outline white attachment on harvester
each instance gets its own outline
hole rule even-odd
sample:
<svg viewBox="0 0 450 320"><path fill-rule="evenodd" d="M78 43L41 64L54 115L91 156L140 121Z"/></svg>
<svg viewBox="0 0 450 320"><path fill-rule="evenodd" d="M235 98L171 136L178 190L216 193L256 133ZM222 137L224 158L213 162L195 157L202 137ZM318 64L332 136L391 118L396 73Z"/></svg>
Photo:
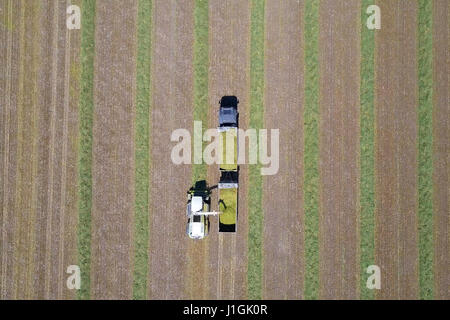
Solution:
<svg viewBox="0 0 450 320"><path fill-rule="evenodd" d="M189 213L193 216L205 216L218 215L222 212L211 211L213 212L208 212L202 211L203 207L203 198L199 196L193 196L191 200L191 213Z"/></svg>
<svg viewBox="0 0 450 320"><path fill-rule="evenodd" d="M206 216L217 215L221 214L223 212L219 212L213 211L211 212L193 212L192 215L197 215L201 216L202 215Z"/></svg>

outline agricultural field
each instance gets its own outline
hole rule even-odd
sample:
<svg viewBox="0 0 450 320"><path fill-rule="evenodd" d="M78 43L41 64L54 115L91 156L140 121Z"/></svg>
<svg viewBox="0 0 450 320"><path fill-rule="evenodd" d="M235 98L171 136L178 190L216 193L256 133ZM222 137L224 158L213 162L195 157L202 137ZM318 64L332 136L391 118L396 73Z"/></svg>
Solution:
<svg viewBox="0 0 450 320"><path fill-rule="evenodd" d="M0 0L0 299L220 299L399 299L450 300L450 76L449 0L16 0ZM174 132L181 129L193 134L196 121L201 121L202 132L218 126L219 99L230 94L239 98L239 129L279 130L278 150L271 143L274 134L268 134L269 153L279 158L275 174L262 174L268 165L259 161L263 152L247 146L250 152L258 152L258 162L239 164L238 218L236 233L218 232L218 217L211 217L210 233L204 240L191 240L186 234L186 193L197 181L205 181L212 187L211 206L218 211L218 165L195 160L180 164L173 162ZM206 140L196 146L193 138L192 159L196 150L209 148ZM381 23L374 28L369 27L378 9ZM67 27L79 18L80 26ZM71 278L79 272L79 281Z"/></svg>

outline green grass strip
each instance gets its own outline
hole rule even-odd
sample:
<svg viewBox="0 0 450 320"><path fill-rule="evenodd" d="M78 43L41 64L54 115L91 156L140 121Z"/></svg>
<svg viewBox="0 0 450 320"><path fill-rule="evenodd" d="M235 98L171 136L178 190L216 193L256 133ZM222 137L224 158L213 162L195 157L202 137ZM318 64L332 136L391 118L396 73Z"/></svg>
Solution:
<svg viewBox="0 0 450 320"><path fill-rule="evenodd" d="M260 164L249 166L249 181L248 206L249 215L248 254L248 299L262 299L262 271L263 273L262 248L263 215L262 200L262 187L263 181L260 170L261 168ZM252 0L251 7L251 19L250 86L250 115L249 124L250 128L257 129L263 128L264 120L264 38L265 0Z"/></svg>
<svg viewBox="0 0 450 320"><path fill-rule="evenodd" d="M370 300L374 299L374 291L367 288L366 283L367 279L370 275L366 273L367 267L374 264L374 242L375 216L374 218L375 206L375 165L374 152L375 126L374 103L374 72L375 30L369 30L366 25L369 16L366 12L367 8L374 3L374 0L363 0L361 10L361 38L360 101L361 105L360 116L360 168L361 172L360 185L360 203L361 207L360 218L360 266L361 270L360 281L360 295L361 299Z"/></svg>
<svg viewBox="0 0 450 320"><path fill-rule="evenodd" d="M209 4L208 0L195 0L194 19L194 109L193 116L195 121L202 121L203 133L208 125L208 111L210 110L208 100L208 79L209 57ZM192 169L192 177L193 183L199 180L206 180L207 170L206 164L193 164Z"/></svg>
<svg viewBox="0 0 450 320"><path fill-rule="evenodd" d="M152 4L152 0L139 0L138 6L137 47L137 65L136 114L135 143L136 147L135 154L135 229L134 237L135 245L135 253L133 283L133 298L141 300L146 299L147 293L148 256L149 226L149 196L150 134L149 130L150 122L149 118L150 114L150 88L151 76Z"/></svg>
<svg viewBox="0 0 450 320"><path fill-rule="evenodd" d="M93 95L94 60L95 44L95 20L96 0L83 0L81 8L82 13L81 38L81 51L80 55L81 67L81 83L79 119L80 121L80 133L79 184L79 212L78 235L78 248L79 264L81 271L81 288L78 292L78 299L90 299L90 293L91 229L92 189L92 136L93 114L94 106Z"/></svg>
<svg viewBox="0 0 450 320"><path fill-rule="evenodd" d="M432 127L432 119L433 103L432 98L433 92L432 88L433 82L433 54L432 31L432 1L426 0L419 0L418 23L418 93L419 97L418 118L419 131L418 144L419 153L418 156L418 191L419 205L418 209L419 225L419 271L420 299L433 299L433 216L432 193L433 184L432 177L433 170L432 151L433 134Z"/></svg>
<svg viewBox="0 0 450 320"><path fill-rule="evenodd" d="M319 73L318 50L319 28L319 1L313 0L305 0L305 7L305 89L304 124L304 180L305 236L305 288L304 295L305 299L318 299L319 287L319 244L318 240L319 226L319 169L318 165L319 157Z"/></svg>

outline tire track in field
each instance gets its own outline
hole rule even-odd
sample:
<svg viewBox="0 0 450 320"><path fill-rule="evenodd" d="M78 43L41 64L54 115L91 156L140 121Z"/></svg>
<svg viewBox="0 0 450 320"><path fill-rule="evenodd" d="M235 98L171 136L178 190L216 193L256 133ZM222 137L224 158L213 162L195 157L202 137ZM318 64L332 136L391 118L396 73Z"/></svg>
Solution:
<svg viewBox="0 0 450 320"><path fill-rule="evenodd" d="M208 74L209 62L208 55L209 51L208 47L209 27L209 5L208 0L194 0L194 54L193 58L194 76L194 104L193 117L194 121L202 121L203 128L207 128L208 111L210 110L208 98ZM188 291L190 299L207 299L208 289L208 278L204 276L207 274L208 251L208 237L202 241L189 241L188 246L188 266L187 280ZM205 164L193 164L192 171L193 184L202 180L206 180L207 168ZM215 202L211 202L211 210L216 210L214 207ZM214 185L213 181L207 181L207 183ZM216 218L212 217L210 221Z"/></svg>
<svg viewBox="0 0 450 320"><path fill-rule="evenodd" d="M417 106L416 29L417 3L413 2L408 6L402 6L399 1L378 1L383 17L383 26L376 34L376 87L375 91L376 121L376 151L375 158L377 175L376 180L376 225L375 264L381 268L382 285L381 290L377 290L377 299L418 299L417 194Z"/></svg>
<svg viewBox="0 0 450 320"><path fill-rule="evenodd" d="M328 0L320 2L320 91L320 108L321 112L320 129L320 175L321 179L320 230L320 297L324 299L359 299L359 294L359 168L359 130L360 38L359 28L360 22L360 4L358 0L346 1L336 1Z"/></svg>
<svg viewBox="0 0 450 320"><path fill-rule="evenodd" d="M433 178L434 182L433 191L434 199L433 204L434 214L434 299L450 300L450 275L449 271L450 261L450 240L449 236L450 214L450 135L449 124L450 114L449 79L450 68L449 49L449 25L450 3L445 0L435 0L433 3L433 22L434 65L433 67L434 73L433 78L434 86L433 90L434 94L433 135L433 161L434 171Z"/></svg>
<svg viewBox="0 0 450 320"><path fill-rule="evenodd" d="M74 130L70 131L69 123L77 124L72 119L77 116L76 110L70 110L70 83L72 76L70 71L72 50L71 44L72 42L71 33L67 27L65 29L64 50L64 75L63 100L64 104L62 131L62 155L60 159L62 168L60 193L61 193L60 203L61 213L61 219L59 227L60 242L57 257L58 261L57 280L57 298L61 299L65 296L70 297L74 297L74 290L68 291L65 282L65 274L67 266L71 264L75 264L75 252L76 248L73 244L76 240L76 210L69 211L70 209L69 205L70 197L74 195L76 191L77 182L75 169L71 172L69 166L75 163L69 161L77 158L70 154L71 150L69 143L69 133L76 134ZM63 9L65 9L70 5L70 1L66 0ZM65 14L60 15L65 18ZM71 247L71 251L66 250ZM63 19L65 25L66 19Z"/></svg>
<svg viewBox="0 0 450 320"><path fill-rule="evenodd" d="M44 298L49 299L61 299L65 283L62 271L62 252L64 245L63 225L65 212L64 201L65 188L64 181L64 174L66 162L66 154L65 147L67 135L67 105L66 97L68 93L66 80L69 73L67 66L69 49L67 45L68 30L66 26L66 16L67 1L52 2L54 16L52 25L48 26L48 30L55 29L52 39L52 45L51 78L51 87L44 87L43 90L51 90L51 103L52 107L50 117L50 139L48 171L49 178L48 191L48 210L46 214L46 226L45 287ZM48 123L42 123L43 130L47 129Z"/></svg>
<svg viewBox="0 0 450 320"><path fill-rule="evenodd" d="M186 223L186 191L191 187L191 167L185 164L175 165L171 159L171 152L175 142L170 142L172 132L176 129L184 128L192 132L191 128L193 123L192 113L193 109L193 49L192 45L194 38L194 1L156 0L153 7L153 28L154 36L152 46L153 53L152 64L152 119L151 150L152 154L150 198L152 199L150 206L149 280L148 285L149 299L185 299L189 297L189 291L186 278L187 270L188 239L185 233Z"/></svg>
<svg viewBox="0 0 450 320"><path fill-rule="evenodd" d="M39 299L51 299L74 298L74 291L67 290L65 268L72 264L76 264L76 228L78 217L77 204L77 165L78 109L76 97L70 91L69 80L76 86L77 80L76 71L72 71L72 60L78 56L79 40L76 30L70 31L66 28L66 9L69 1L41 1L41 12L39 29L41 61L38 73L38 87L37 110L38 126L37 133L38 141L36 156L38 160L36 184L37 194L35 203L36 207L35 235L33 239L35 244L34 261L34 277L30 280L33 284L34 290L33 296ZM75 48L71 48L70 32L74 34Z"/></svg>
<svg viewBox="0 0 450 320"><path fill-rule="evenodd" d="M48 172L47 199L46 199L48 207L46 214L45 243L45 256L44 269L46 274L44 284L44 298L50 298L51 265L49 270L49 265L53 258L51 254L52 248L52 230L54 211L54 194L55 172L54 168L55 164L55 159L56 119L57 115L56 112L60 109L57 105L58 87L57 79L58 80L58 53L59 45L58 40L59 28L58 17L59 1L56 1L53 10L53 17L51 26L53 27L52 43L51 47L54 49L50 52L51 56L51 62L48 64L51 65L51 72L50 81L51 87L47 89L51 92L50 101L50 123L45 125L50 128L48 149L49 147Z"/></svg>
<svg viewBox="0 0 450 320"><path fill-rule="evenodd" d="M66 176L63 182L66 186L66 192L63 204L66 208L66 212L64 222L64 230L63 234L64 240L63 256L61 258L63 269L59 273L63 275L62 284L64 288L62 294L62 298L69 299L76 299L76 294L75 290L68 290L66 286L66 268L70 265L79 265L78 260L77 234L78 222L78 190L79 185L78 172L78 164L79 158L78 154L79 138L79 103L80 85L79 81L80 73L80 57L81 31L75 30L77 32L70 32L69 42L66 46L66 52L70 47L69 58L69 64L66 70L66 77L68 77L68 83L66 83L65 91L66 99L68 99L67 112L67 140L64 141L67 145L66 168ZM71 3L76 5L81 6L81 0L72 0Z"/></svg>
<svg viewBox="0 0 450 320"><path fill-rule="evenodd" d="M134 184L134 138L136 59L136 39L137 1L128 1L125 7L121 1L97 1L96 12L96 31L95 38L96 48L94 86L94 99L95 103L93 133L93 183L91 293L93 299L128 299L132 298L133 272L133 244Z"/></svg>
<svg viewBox="0 0 450 320"><path fill-rule="evenodd" d="M1 66L0 73L3 77L0 77L0 101L2 108L0 111L0 190L0 229L3 223L4 210L3 206L4 202L7 171L5 165L5 159L7 155L7 147L9 123L8 117L10 88L9 75L11 65L10 44L11 35L10 20L10 10L11 6L9 1L2 1L0 4L0 17L1 21L0 28L0 56ZM3 280L1 275L3 256L3 250L0 250L0 289L2 286ZM0 248L3 249L3 236L0 237ZM1 289L0 290L0 298L1 296Z"/></svg>
<svg viewBox="0 0 450 320"><path fill-rule="evenodd" d="M5 300L13 298L14 292L13 265L14 259L13 254L15 250L14 233L14 229L16 221L14 204L16 196L16 182L17 170L16 166L18 137L18 118L17 113L18 107L20 54L22 50L20 44L21 2L9 0L8 5L8 22L12 28L8 31L7 54L7 66L8 72L6 75L5 133L4 137L5 145L5 151L2 160L4 164L4 185L2 225L2 265L1 274L2 284L0 297Z"/></svg>
<svg viewBox="0 0 450 320"><path fill-rule="evenodd" d="M197 300L200 299L207 299L208 285L209 287L208 278L204 276L207 275L210 270L207 270L208 252L208 245L207 240L198 241L194 240L190 240L188 246L188 260L187 269L188 277L187 275L188 285L187 283L188 289L189 299ZM211 210L217 210L213 208L214 202L211 202ZM210 221L215 218L216 217L211 217Z"/></svg>
<svg viewBox="0 0 450 320"><path fill-rule="evenodd" d="M9 36L11 32L9 32L9 5L8 1L0 1L0 62L1 60L0 69L0 73L2 76L0 78L0 104L2 107L0 111L0 222L2 221L3 213L4 185L4 168L5 146L6 144L4 138L8 132L4 132L4 128L8 125L7 120L7 112L8 108L6 107L8 99L7 96L7 87L9 83L7 79L10 66L9 45ZM0 249L0 274L1 274L2 264L2 252ZM1 276L0 278L0 289L2 283ZM0 248L2 243L0 237Z"/></svg>
<svg viewBox="0 0 450 320"><path fill-rule="evenodd" d="M304 215L303 206L303 129L304 77L303 54L304 50L303 33L303 15L304 1L286 1L266 0L266 31L265 40L266 44L265 61L265 125L268 130L275 129L280 129L279 162L279 171L274 175L265 176L263 186L264 229L263 278L263 299L303 299L304 257L303 220Z"/></svg>
<svg viewBox="0 0 450 320"><path fill-rule="evenodd" d="M5 299L6 280L5 275L8 261L7 240L6 221L9 220L7 203L8 203L9 168L10 146L10 124L11 94L12 66L12 47L13 33L12 29L13 21L13 11L12 0L7 1L2 1L1 6L1 11L3 15L3 25L0 30L2 38L1 62L4 67L3 72L4 78L1 83L1 92L0 96L3 97L2 104L2 136L0 157L1 165L0 167L1 171L1 200L0 204L1 216L1 230L0 275L0 298Z"/></svg>
<svg viewBox="0 0 450 320"><path fill-rule="evenodd" d="M51 115L54 109L52 98L53 89L57 84L52 76L54 67L53 58L54 39L56 35L57 26L55 24L57 17L54 6L47 1L42 3L42 11L46 13L41 16L41 41L40 39L41 65L38 75L39 79L38 106L38 151L37 155L38 159L37 183L38 191L36 207L37 208L35 234L36 248L34 256L35 261L34 294L37 299L41 299L45 298L47 291L46 282L48 282L47 269L47 235L49 235L47 228L47 221L51 215L48 198L49 198L50 180L50 153L52 149L50 141L52 136L51 125Z"/></svg>
<svg viewBox="0 0 450 320"><path fill-rule="evenodd" d="M33 239L34 231L32 227L34 223L36 211L35 203L36 191L35 181L37 168L37 160L35 155L37 146L36 131L37 124L36 117L37 65L39 56L37 48L39 38L35 36L35 31L38 27L39 3L24 1L21 7L21 34L20 45L21 49L20 56L18 100L18 142L16 167L17 171L16 197L14 207L16 222L14 229L13 276L13 298L18 299L32 299L32 289L31 278L33 271L33 256L34 244Z"/></svg>
<svg viewBox="0 0 450 320"><path fill-rule="evenodd" d="M56 276L52 276L56 281L56 287L53 292L57 294L54 296L58 299L62 299L65 286L64 285L64 278L63 269L65 252L64 251L65 240L66 206L66 196L67 162L68 150L67 141L68 137L69 105L69 86L70 72L69 68L70 60L70 36L69 29L64 28L67 19L62 19L63 24L62 28L64 37L62 37L61 45L63 45L63 54L61 56L61 62L64 72L60 72L60 77L58 82L62 84L62 94L60 97L62 113L61 120L60 118L61 125L60 138L62 135L61 148L61 156L59 159L61 168L59 192L60 192L59 209L58 215L60 216L59 226L58 227L59 241L57 249L57 252L53 252L53 256L57 259L54 261L58 261L57 268L55 268ZM69 0L66 0L62 8L65 9L69 6ZM67 17L63 14L60 14L61 17Z"/></svg>
<svg viewBox="0 0 450 320"><path fill-rule="evenodd" d="M249 69L250 53L249 49L250 39L250 2L233 0L229 1L211 0L209 6L210 48L209 101L210 107L208 128L214 128L218 126L218 102L223 95L236 95L239 100L238 110L240 114L239 121L240 128L246 129L248 124L249 108ZM238 218L236 234L218 234L218 217L212 217L211 222L211 232L209 236L209 259L207 271L209 275L209 299L243 299L247 297L247 237L248 233L247 196L248 170L246 165L241 165L239 175ZM208 168L208 181L215 185L219 180L219 172L217 164ZM213 209L216 210L218 189L215 189L212 201ZM223 245L218 247L221 240Z"/></svg>

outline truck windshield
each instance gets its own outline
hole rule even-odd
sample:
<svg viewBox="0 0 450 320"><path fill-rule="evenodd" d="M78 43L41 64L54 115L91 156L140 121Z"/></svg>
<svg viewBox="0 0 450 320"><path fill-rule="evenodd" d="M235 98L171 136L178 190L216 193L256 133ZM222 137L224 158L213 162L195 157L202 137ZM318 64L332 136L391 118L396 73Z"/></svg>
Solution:
<svg viewBox="0 0 450 320"><path fill-rule="evenodd" d="M197 215L194 215L193 218L193 222L201 222L201 216Z"/></svg>

